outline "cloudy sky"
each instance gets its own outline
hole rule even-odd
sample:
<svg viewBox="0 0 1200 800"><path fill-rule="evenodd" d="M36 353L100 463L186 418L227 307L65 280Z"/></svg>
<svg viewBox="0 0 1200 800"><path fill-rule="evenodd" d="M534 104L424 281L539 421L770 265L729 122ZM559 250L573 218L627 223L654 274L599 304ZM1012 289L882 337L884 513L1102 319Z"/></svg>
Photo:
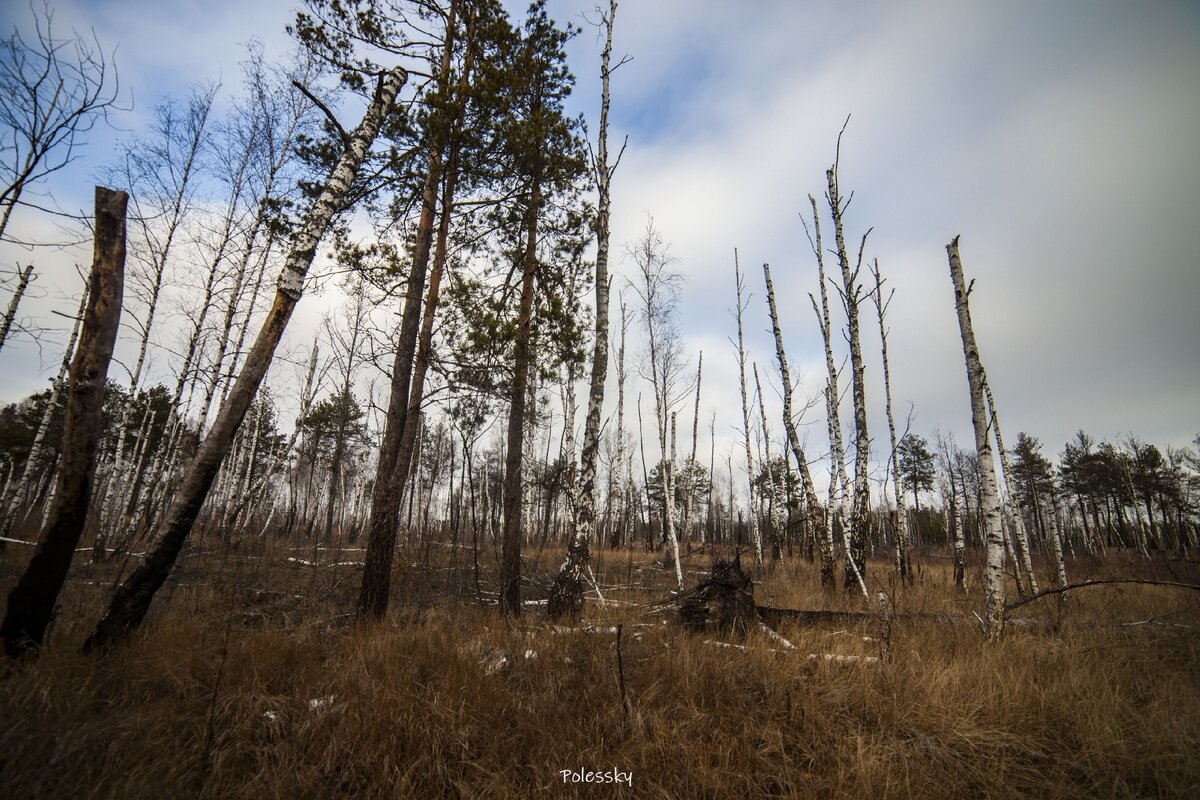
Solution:
<svg viewBox="0 0 1200 800"><path fill-rule="evenodd" d="M1187 445L1200 430L1200 314L1200 5L1186 2L700 2L696 0L622 0L614 49L633 58L613 75L613 136L630 138L614 184L614 251L635 240L651 215L686 278L679 311L689 356L705 351L704 422L716 410L719 454L732 444L740 415L733 345L733 252L737 248L753 294L746 326L752 356L778 386L761 275L763 261L771 265L800 402L819 393L824 368L821 342L807 294L817 290L815 262L800 222L811 192L821 201L838 131L851 115L842 146L841 185L855 194L845 222L852 242L873 226L866 250L896 291L889 318L893 389L900 419L912 408L912 430L928 436L936 426L970 442L967 388L945 252L946 243L959 234L965 268L976 281L972 302L976 333L1008 439L1028 430L1056 453L1077 428L1110 440L1132 434L1161 445ZM115 44L123 91L132 94L135 110L115 122L135 130L158 98L218 78L236 82L241 43L256 35L281 55L293 2L57 0L60 24L94 29L102 43ZM0 354L0 400L11 401L42 385L56 356L20 342ZM578 84L572 103L594 121L599 97L599 38L587 26L568 49ZM96 167L111 155L118 132L101 131L84 160L53 186L60 205L86 208ZM869 305L863 322L874 447L885 445L877 329ZM555 19L580 23L594 2L552 0ZM813 456L824 448L824 418L814 409L805 428ZM49 274L30 313L44 313L57 291ZM318 318L317 297L297 326ZM0 16L23 11L19 3L8 3ZM20 256L3 251L6 272ZM767 407L778 407L778 389L771 389ZM614 269L633 274L623 257Z"/></svg>

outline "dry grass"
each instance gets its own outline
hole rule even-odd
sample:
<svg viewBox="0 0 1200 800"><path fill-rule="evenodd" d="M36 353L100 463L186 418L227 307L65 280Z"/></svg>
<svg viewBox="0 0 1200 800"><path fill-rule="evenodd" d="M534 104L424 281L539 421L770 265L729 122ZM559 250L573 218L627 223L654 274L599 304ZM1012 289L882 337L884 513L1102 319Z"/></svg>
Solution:
<svg viewBox="0 0 1200 800"><path fill-rule="evenodd" d="M354 629L346 617L357 587L354 565L306 567L273 554L259 558L207 556L186 559L147 627L130 646L100 658L76 653L113 579L112 568L78 567L66 592L52 647L0 679L0 769L6 797L529 797L1186 797L1200 794L1200 617L1193 592L1149 586L1099 587L1075 593L1064 605L1049 598L1020 611L1036 624L1013 628L999 647L985 647L973 622L896 621L890 664L809 662L804 654L878 655L878 624L870 618L852 627L781 627L800 654L780 653L766 635L751 635L744 650L708 646L642 606L663 597L668 576L644 554L602 553L598 578L619 605L589 606L589 623L623 625L621 654L630 703L628 718L619 697L614 636L606 633L551 633L535 606L513 627L474 599L470 559L453 566L436 547L429 557L410 551L397 576L400 605L385 625ZM798 561L768 576L755 590L760 602L778 606L859 610L855 600L822 597L813 567ZM892 592L899 616L909 611L968 614L979 602L954 597L944 558L925 560L918 587ZM1116 562L1097 574L1148 574L1200 582L1195 564ZM633 787L562 783L560 769L631 772ZM555 555L546 552L528 593L539 597ZM0 555L7 591L21 554ZM886 563L871 564L872 581L888 589ZM480 586L494 588L494 575L485 569ZM696 556L689 568L703 571L708 557Z"/></svg>

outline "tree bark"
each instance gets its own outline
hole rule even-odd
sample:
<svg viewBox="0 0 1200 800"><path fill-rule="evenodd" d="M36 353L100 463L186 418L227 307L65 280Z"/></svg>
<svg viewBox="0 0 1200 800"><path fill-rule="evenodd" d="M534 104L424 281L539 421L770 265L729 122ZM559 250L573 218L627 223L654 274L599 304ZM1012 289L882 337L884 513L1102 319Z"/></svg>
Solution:
<svg viewBox="0 0 1200 800"><path fill-rule="evenodd" d="M783 342L773 287L768 264L764 263L763 268L777 357L783 384L783 420L789 444L800 473L805 505L805 517L814 531L813 521L819 512L819 504L805 453L796 428L793 413L791 376ZM822 587L828 592L835 588L834 545L831 526L822 526L822 534L819 539L820 565ZM832 488L836 480L835 472L831 469L830 480Z"/></svg>
<svg viewBox="0 0 1200 800"><path fill-rule="evenodd" d="M536 177L532 185L526 223L527 227L523 261L521 292L514 360L514 373L510 396L510 412L507 431L507 446L503 492L504 519L499 603L502 615L519 616L521 611L520 577L521 573L522 505L522 474L525 416L530 367L533 360L531 326L535 279L538 263L536 248L541 196L540 182Z"/></svg>
<svg viewBox="0 0 1200 800"><path fill-rule="evenodd" d="M746 360L744 344L743 315L746 303L742 298L744 283L740 270L737 251L735 248L736 316L738 328L738 354L739 376L742 404L743 442L748 478L748 502L747 509L749 531L755 554L755 572L760 575L763 565L763 553L761 537L754 510L754 460L750 442L750 415L745 366Z"/></svg>
<svg viewBox="0 0 1200 800"><path fill-rule="evenodd" d="M597 250L595 265L595 329L587 412L580 461L580 473L575 515L575 530L551 592L547 607L549 619L580 618L583 607L583 576L590 558L589 545L595 529L596 504L595 489L600 436L600 422L609 358L609 223L611 204L610 182L615 167L608 164L607 130L610 100L609 79L613 26L618 0L610 0L609 12L604 19L606 36L601 65L602 97L597 150L594 166L598 187L598 201L596 222ZM574 425L571 418L566 424Z"/></svg>
<svg viewBox="0 0 1200 800"><path fill-rule="evenodd" d="M911 545L904 498L900 485L896 461L897 443L890 385L890 369L887 345L887 329L885 323L885 315L892 295L885 301L882 295L882 280L876 259L873 263L872 273L875 279L875 288L872 295L877 311L881 340L881 348L885 395L885 405L890 437L890 449L887 468L892 480L896 504L896 550L897 568L901 578L911 584L913 579L911 571L910 557ZM886 502L886 475L883 494Z"/></svg>
<svg viewBox="0 0 1200 800"><path fill-rule="evenodd" d="M8 656L17 657L41 645L87 517L92 487L107 372L118 332L123 290L126 243L126 213L128 194L96 186L95 205L94 261L88 291L89 300L79 346L72 361L61 458L53 502L32 560L9 595L5 618L0 630Z"/></svg>
<svg viewBox="0 0 1200 800"><path fill-rule="evenodd" d="M870 520L868 470L869 442L866 413L864 362L862 357L858 308L860 297L857 280L862 260L862 247L860 246L857 264L852 269L845 243L843 224L844 204L839 195L836 161L834 166L827 171L828 198L835 229L837 253L842 275L842 297L847 315L848 333L852 374L852 388L855 428L855 468L853 494L850 512L850 525L846 537L846 565L845 586L849 588L855 578L861 585L865 568L865 539Z"/></svg>
<svg viewBox="0 0 1200 800"><path fill-rule="evenodd" d="M276 296L237 380L222 405L211 430L187 468L180 487L143 560L116 593L105 614L85 644L85 650L99 649L123 640L141 624L158 589L166 579L192 527L237 430L270 365L274 353L303 289L303 282L320 241L347 194L366 155L408 74L398 66L381 79L364 117L350 137L337 164L301 224L279 278Z"/></svg>
<svg viewBox="0 0 1200 800"><path fill-rule="evenodd" d="M31 262L22 270L18 270L18 283L2 322L0 322L0 349L4 345L16 316L19 304L32 278L34 266Z"/></svg>
<svg viewBox="0 0 1200 800"><path fill-rule="evenodd" d="M1005 555L1000 506L984 390L985 376L972 326L969 308L969 289L964 280L959 251L959 238L955 237L947 246L948 259L955 297L955 303L964 352L980 477L981 501L987 548L987 581L985 597L985 633L989 641L998 641L1003 634L1005 593Z"/></svg>

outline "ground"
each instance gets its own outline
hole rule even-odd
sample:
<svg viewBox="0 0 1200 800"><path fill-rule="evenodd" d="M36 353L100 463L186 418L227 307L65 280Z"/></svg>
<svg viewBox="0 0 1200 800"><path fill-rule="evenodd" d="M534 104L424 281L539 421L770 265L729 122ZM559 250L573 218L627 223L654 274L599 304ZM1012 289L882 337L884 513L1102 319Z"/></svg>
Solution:
<svg viewBox="0 0 1200 800"><path fill-rule="evenodd" d="M544 606L530 605L518 622L506 625L488 599L496 584L491 553L483 553L478 576L469 550L438 545L402 548L389 619L361 628L352 619L361 551L293 549L278 541L187 554L159 599L145 629L126 647L90 658L77 652L125 564L75 565L48 645L37 659L7 667L0 681L0 769L8 797L694 797L1183 797L1200 795L1200 594L1186 589L1127 584L1079 589L1064 601L1048 597L1018 609L1002 644L985 646L972 612L980 610L978 564L970 597L956 596L945 554L923 554L912 589L899 586L883 553L869 563L868 583L888 593L895 607L889 662L880 662L880 619L854 597L821 595L816 567L796 557L768 572L754 587L758 603L778 607L869 612L847 624L776 623L794 650L760 629L720 647L717 633L689 633L676 624L668 597L673 574L646 552L600 551L595 565L606 606L589 591L584 629L555 629L544 620ZM1146 560L1112 553L1106 564L1081 558L1068 566L1078 578L1136 576L1200 584L1200 564L1172 553ZM528 552L526 597L545 598L560 552ZM0 553L1 585L6 594L29 553L12 545ZM688 580L702 579L713 552L688 557Z"/></svg>

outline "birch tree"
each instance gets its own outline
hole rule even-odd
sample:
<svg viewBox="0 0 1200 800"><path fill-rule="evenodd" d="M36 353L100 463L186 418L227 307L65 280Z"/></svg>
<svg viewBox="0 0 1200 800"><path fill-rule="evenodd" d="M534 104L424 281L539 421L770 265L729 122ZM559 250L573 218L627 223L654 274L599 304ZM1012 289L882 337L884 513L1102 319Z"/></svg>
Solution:
<svg viewBox="0 0 1200 800"><path fill-rule="evenodd" d="M822 552L822 582L827 588L833 585L833 553L835 521L839 524L844 538L849 528L845 507L845 500L850 490L846 470L839 409L840 405L839 378L832 348L832 327L828 299L828 288L824 264L824 253L817 200L810 193L809 198L813 219L813 228L810 232L806 221L802 220L812 250L817 261L820 303L810 294L809 296L823 341L826 369L826 382L824 392L828 440L830 444L830 468L824 538L830 550L826 567L826 553Z"/></svg>
<svg viewBox="0 0 1200 800"><path fill-rule="evenodd" d="M257 392L292 313L301 296L305 278L319 244L335 214L342 210L344 201L367 154L408 75L403 68L397 67L381 75L362 121L345 140L341 156L299 226L278 281L275 299L241 372L220 409L213 426L185 472L183 480L162 523L148 547L145 558L118 589L103 617L85 644L85 650L102 648L122 640L140 625L155 594L168 575L196 519L246 411Z"/></svg>
<svg viewBox="0 0 1200 800"><path fill-rule="evenodd" d="M800 473L806 520L816 535L814 519L819 507L811 474L801 440L796 429L792 403L792 383L781 330L769 265L764 263L763 269L777 358L783 386L783 419L788 442ZM831 525L824 525L819 539L821 582L826 591L832 591L835 585L834 562L834 544ZM836 480L836 473L831 469L830 482L831 488Z"/></svg>
<svg viewBox="0 0 1200 800"><path fill-rule="evenodd" d="M590 567L589 545L595 531L596 507L596 480L600 433L600 420L605 391L609 354L609 296L610 282L608 273L611 201L611 180L618 163L609 164L608 141L608 122L610 102L610 71L613 29L618 0L610 0L608 12L600 18L606 35L601 60L601 105L597 146L592 162L592 170L597 184L598 200L595 227L597 246L594 277L595 299L595 324L588 401L580 459L579 482L575 508L575 528L567 549L566 559L560 568L550 595L547 610L551 620L566 617L577 619L583 612L583 575ZM573 418L566 423L573 426Z"/></svg>
<svg viewBox="0 0 1200 800"><path fill-rule="evenodd" d="M755 571L761 572L763 565L763 551L761 538L754 509L754 459L750 443L751 432L750 416L745 365L746 361L743 325L743 315L748 304L748 298L743 298L744 282L736 248L734 252L735 260L736 305L735 315L738 329L737 346L742 407L743 443L748 482L747 488L748 516L747 522L755 555Z"/></svg>
<svg viewBox="0 0 1200 800"><path fill-rule="evenodd" d="M972 325L968 301L971 287L965 283L959 251L959 240L956 236L947 246L948 259L955 298L955 304L963 346L969 389L976 449L979 465L982 512L985 530L987 554L987 579L985 599L985 632L989 641L998 641L1003 635L1005 591L1005 557L1003 533L1001 529L1001 513L991 441L991 435L984 393L985 377Z"/></svg>
<svg viewBox="0 0 1200 800"><path fill-rule="evenodd" d="M843 220L850 198L843 199L839 193L838 174L841 134L839 134L838 153L833 166L827 170L827 196L835 231L836 251L841 272L842 283L839 290L847 318L847 330L850 349L852 399L854 408L855 462L853 493L850 509L850 524L846 536L846 571L844 582L847 589L855 582L861 583L865 566L865 539L870 522L869 465L869 437L867 427L864 364L861 348L859 309L862 298L862 289L858 281L863 259L863 252L870 229L862 236L856 261L852 267L846 243Z"/></svg>
<svg viewBox="0 0 1200 800"><path fill-rule="evenodd" d="M642 302L641 313L647 336L647 359L655 402L655 416L661 460L664 464L662 516L664 541L673 562L678 588L682 590L684 583L674 516L674 468L669 448L669 421L674 408L681 398L677 384L684 364L676 318L680 275L670 270L672 259L652 220L648 220L645 232L630 251L638 271L634 288Z"/></svg>
<svg viewBox="0 0 1200 800"><path fill-rule="evenodd" d="M886 478L891 477L895 496L896 556L897 569L901 577L911 584L911 543L907 521L907 510L904 503L897 466L897 438L892 406L892 400L887 342L886 312L894 293L894 289L884 300L883 293L883 283L876 258L872 265L872 274L875 280L875 286L871 296L876 309L881 339L881 348L885 395L885 405L889 431L890 446L885 477L884 497L886 501Z"/></svg>

